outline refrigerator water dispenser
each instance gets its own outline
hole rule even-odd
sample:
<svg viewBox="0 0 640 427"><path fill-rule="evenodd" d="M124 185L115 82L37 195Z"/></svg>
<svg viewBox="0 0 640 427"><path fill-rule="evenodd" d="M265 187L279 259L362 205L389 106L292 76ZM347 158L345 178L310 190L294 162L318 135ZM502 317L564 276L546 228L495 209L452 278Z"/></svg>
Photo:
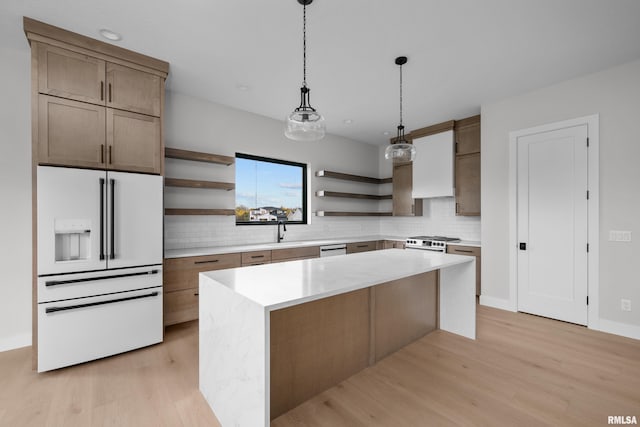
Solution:
<svg viewBox="0 0 640 427"><path fill-rule="evenodd" d="M91 220L80 220L76 219L72 220L65 219L63 220L55 220L54 231L55 229L55 258L56 262L63 261L86 260L90 258L90 254Z"/></svg>

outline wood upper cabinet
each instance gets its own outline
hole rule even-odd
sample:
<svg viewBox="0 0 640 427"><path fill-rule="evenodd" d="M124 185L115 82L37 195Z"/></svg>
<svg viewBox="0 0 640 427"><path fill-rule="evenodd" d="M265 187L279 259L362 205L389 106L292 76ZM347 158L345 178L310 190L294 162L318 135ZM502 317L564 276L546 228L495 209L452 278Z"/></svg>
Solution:
<svg viewBox="0 0 640 427"><path fill-rule="evenodd" d="M92 168L105 168L105 108L97 105L44 95L38 95L38 125L37 130L38 152L39 164L61 165Z"/></svg>
<svg viewBox="0 0 640 427"><path fill-rule="evenodd" d="M161 137L160 118L130 112L107 108L106 113L107 169L114 170L160 174L161 148L159 141Z"/></svg>
<svg viewBox="0 0 640 427"><path fill-rule="evenodd" d="M162 174L163 152L161 121L164 85L164 75L151 70L143 71L144 67L96 52L96 57L83 53L90 51L71 46L67 49L33 40L32 45L37 73L39 103L37 119L38 163L77 167L102 168L124 171L158 174Z"/></svg>
<svg viewBox="0 0 640 427"><path fill-rule="evenodd" d="M480 153L480 116L474 116L469 118L460 120L455 122L455 128L456 154L461 155L472 153Z"/></svg>
<svg viewBox="0 0 640 427"><path fill-rule="evenodd" d="M46 44L38 44L37 66L38 70L38 89L39 93L85 102L101 105L105 105L104 93L105 89L105 61L100 59Z"/></svg>
<svg viewBox="0 0 640 427"><path fill-rule="evenodd" d="M467 216L480 216L481 212L481 184L480 167L481 163L480 150L480 116L474 116L469 118L457 121L454 128L456 144L455 171L455 181L456 215Z"/></svg>
<svg viewBox="0 0 640 427"><path fill-rule="evenodd" d="M392 208L393 216L422 216L422 201L413 199L412 195L413 177L413 164L410 162L403 163L397 163L393 165L392 196Z"/></svg>
<svg viewBox="0 0 640 427"><path fill-rule="evenodd" d="M162 80L159 76L141 71L121 65L112 63L106 63L106 79L107 83L106 92L106 105L113 108L159 117L161 112L161 104Z"/></svg>

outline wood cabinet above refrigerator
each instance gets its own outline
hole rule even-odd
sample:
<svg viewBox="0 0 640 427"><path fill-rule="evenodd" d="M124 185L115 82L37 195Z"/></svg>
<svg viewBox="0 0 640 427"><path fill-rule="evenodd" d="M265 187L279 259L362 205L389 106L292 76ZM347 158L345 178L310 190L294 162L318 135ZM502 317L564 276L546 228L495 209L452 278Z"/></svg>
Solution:
<svg viewBox="0 0 640 427"><path fill-rule="evenodd" d="M37 147L37 164L67 166L158 174L162 174L164 165L162 128L165 81L168 73L168 63L54 27L25 17L24 29L32 49L33 101L33 140Z"/></svg>

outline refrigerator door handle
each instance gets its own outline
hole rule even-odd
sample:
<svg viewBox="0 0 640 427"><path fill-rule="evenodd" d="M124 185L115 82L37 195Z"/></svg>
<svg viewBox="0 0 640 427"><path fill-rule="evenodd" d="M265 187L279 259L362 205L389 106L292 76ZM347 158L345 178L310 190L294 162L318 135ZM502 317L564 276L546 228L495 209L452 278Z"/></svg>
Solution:
<svg viewBox="0 0 640 427"><path fill-rule="evenodd" d="M104 200L105 180L104 178L100 178L100 226L100 251L99 260L105 260L104 241Z"/></svg>
<svg viewBox="0 0 640 427"><path fill-rule="evenodd" d="M115 248L115 205L114 207L115 201L115 180L110 178L110 184L111 188L110 197L111 201L110 206L110 220L111 224L110 231L110 252L109 259L116 259Z"/></svg>
<svg viewBox="0 0 640 427"><path fill-rule="evenodd" d="M153 270L140 272L122 274L102 276L96 277L76 279L66 280L60 280L46 281L44 286L48 287L69 284L81 283L102 280L115 279L119 279L127 277L150 275L158 274L160 270L154 269Z"/></svg>
<svg viewBox="0 0 640 427"><path fill-rule="evenodd" d="M159 292L155 291L148 294L134 296L114 299L110 300L101 301L90 303L58 307L50 307L45 309L46 314L57 312L77 309L121 302L134 300L158 296Z"/></svg>

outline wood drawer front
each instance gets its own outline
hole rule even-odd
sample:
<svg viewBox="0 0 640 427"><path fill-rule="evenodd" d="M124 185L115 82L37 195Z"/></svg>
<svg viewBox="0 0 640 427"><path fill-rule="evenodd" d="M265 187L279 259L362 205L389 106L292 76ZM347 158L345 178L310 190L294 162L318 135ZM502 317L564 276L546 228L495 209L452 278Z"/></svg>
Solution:
<svg viewBox="0 0 640 427"><path fill-rule="evenodd" d="M242 265L246 265L258 263L266 263L271 261L271 257L272 251L270 250L266 250L262 251L258 251L246 252L242 253Z"/></svg>
<svg viewBox="0 0 640 427"><path fill-rule="evenodd" d="M164 297L164 324L165 326L184 322L192 320L198 319L199 315L199 303L198 288L191 288L178 291L169 292L165 292Z"/></svg>
<svg viewBox="0 0 640 427"><path fill-rule="evenodd" d="M481 248L479 247L470 246L452 245L447 245L447 253L454 254L473 256L477 257L481 256Z"/></svg>
<svg viewBox="0 0 640 427"><path fill-rule="evenodd" d="M346 248L347 254L356 253L360 252L373 251L377 249L377 241L371 241L367 242L360 242L348 243Z"/></svg>
<svg viewBox="0 0 640 427"><path fill-rule="evenodd" d="M164 284L164 291L168 292L190 288L198 288L199 284L198 273L205 271L219 270L221 269L239 267L241 266L241 256L238 252L237 254L228 254L192 257L165 259Z"/></svg>
<svg viewBox="0 0 640 427"><path fill-rule="evenodd" d="M305 247L293 248L281 249L273 250L271 256L271 261L280 261L284 260L305 258L320 257L320 250L319 246L312 246L310 247Z"/></svg>

